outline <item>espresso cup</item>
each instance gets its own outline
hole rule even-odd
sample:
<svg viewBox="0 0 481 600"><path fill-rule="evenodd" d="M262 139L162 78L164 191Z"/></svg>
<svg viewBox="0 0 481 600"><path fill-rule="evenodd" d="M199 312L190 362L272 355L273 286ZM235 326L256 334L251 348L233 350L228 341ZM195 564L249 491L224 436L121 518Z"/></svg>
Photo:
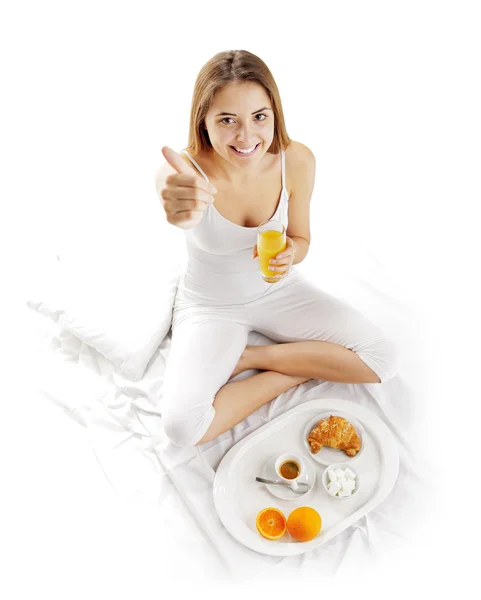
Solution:
<svg viewBox="0 0 481 600"><path fill-rule="evenodd" d="M274 465L277 476L284 481L292 484L293 489L298 489L298 482L304 473L305 469L304 464L300 456L292 453L285 453L278 457Z"/></svg>

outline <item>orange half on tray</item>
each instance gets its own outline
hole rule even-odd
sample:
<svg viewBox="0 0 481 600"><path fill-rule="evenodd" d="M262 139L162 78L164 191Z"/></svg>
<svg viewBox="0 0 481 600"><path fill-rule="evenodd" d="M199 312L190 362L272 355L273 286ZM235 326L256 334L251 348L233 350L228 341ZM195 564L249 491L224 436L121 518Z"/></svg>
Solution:
<svg viewBox="0 0 481 600"><path fill-rule="evenodd" d="M283 537L287 529L287 521L283 513L277 508L268 507L262 510L257 514L256 523L256 527L259 533L265 538L269 540L277 540Z"/></svg>

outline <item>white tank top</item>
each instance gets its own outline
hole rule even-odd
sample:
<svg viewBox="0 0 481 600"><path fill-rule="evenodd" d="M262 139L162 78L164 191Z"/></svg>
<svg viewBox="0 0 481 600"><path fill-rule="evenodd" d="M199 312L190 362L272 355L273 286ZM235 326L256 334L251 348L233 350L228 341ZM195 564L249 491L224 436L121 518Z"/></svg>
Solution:
<svg viewBox="0 0 481 600"><path fill-rule="evenodd" d="M200 223L191 229L184 230L187 250L187 264L178 288L185 296L202 304L215 305L244 303L255 299L273 290L279 284L270 284L264 281L259 270L258 259L252 259L252 250L257 241L257 227L244 227L229 221L218 212L214 205L208 205ZM282 223L287 231L288 224L288 192L285 186L285 152L281 148L281 183L280 198L275 212L270 218ZM186 150L182 150L207 181L209 180L205 173L194 159Z"/></svg>

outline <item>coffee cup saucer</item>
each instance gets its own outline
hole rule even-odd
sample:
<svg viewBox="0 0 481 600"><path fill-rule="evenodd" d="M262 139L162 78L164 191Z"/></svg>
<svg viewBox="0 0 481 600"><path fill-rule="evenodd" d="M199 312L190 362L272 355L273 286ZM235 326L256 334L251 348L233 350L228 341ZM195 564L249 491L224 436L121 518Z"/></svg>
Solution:
<svg viewBox="0 0 481 600"><path fill-rule="evenodd" d="M267 489L270 493L278 498L285 500L295 500L293 499L304 497L311 492L315 485L316 479L315 467L311 463L311 461L303 461L305 466L304 472L298 480L300 482L308 484L309 488L304 493L296 492L285 486L272 484L264 484ZM262 470L261 476L266 479L277 480L281 480L274 467L278 455L270 457L266 462Z"/></svg>

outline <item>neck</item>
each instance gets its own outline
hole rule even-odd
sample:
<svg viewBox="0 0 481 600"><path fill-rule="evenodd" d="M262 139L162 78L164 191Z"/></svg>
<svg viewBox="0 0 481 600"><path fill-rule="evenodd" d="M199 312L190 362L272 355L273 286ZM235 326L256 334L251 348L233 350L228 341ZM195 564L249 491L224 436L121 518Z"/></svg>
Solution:
<svg viewBox="0 0 481 600"><path fill-rule="evenodd" d="M255 183L259 176L264 171L265 166L271 155L262 156L260 161L256 165L242 167L238 167L227 161L215 151L211 148L209 155L209 160L211 168L217 179L227 182L235 186L247 186Z"/></svg>

